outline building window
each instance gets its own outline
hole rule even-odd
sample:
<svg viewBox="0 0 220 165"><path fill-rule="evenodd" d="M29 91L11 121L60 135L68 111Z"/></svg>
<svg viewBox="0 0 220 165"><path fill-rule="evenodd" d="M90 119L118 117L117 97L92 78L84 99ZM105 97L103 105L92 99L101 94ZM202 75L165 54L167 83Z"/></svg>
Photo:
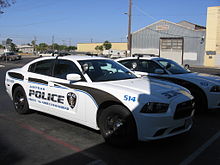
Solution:
<svg viewBox="0 0 220 165"><path fill-rule="evenodd" d="M161 38L161 49L164 50L182 50L183 44L183 38Z"/></svg>

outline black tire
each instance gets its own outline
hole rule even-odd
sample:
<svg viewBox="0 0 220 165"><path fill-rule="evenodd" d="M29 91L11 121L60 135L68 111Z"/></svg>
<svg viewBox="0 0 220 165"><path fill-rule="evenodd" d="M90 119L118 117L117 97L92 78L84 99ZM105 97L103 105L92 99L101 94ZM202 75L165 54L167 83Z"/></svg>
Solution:
<svg viewBox="0 0 220 165"><path fill-rule="evenodd" d="M98 120L100 130L103 137L107 143L119 146L128 147L135 144L137 141L137 131L135 122L131 112L130 112L124 107L120 105L113 105L108 107L102 111Z"/></svg>
<svg viewBox="0 0 220 165"><path fill-rule="evenodd" d="M13 93L13 101L16 112L18 112L20 114L26 114L31 112L30 108L29 110L29 106L28 104L26 95L24 90L21 86L17 86L19 87L16 87Z"/></svg>
<svg viewBox="0 0 220 165"><path fill-rule="evenodd" d="M189 89L194 98L195 102L195 114L200 114L206 112L208 107L207 101L206 97L202 91L199 90L201 89Z"/></svg>

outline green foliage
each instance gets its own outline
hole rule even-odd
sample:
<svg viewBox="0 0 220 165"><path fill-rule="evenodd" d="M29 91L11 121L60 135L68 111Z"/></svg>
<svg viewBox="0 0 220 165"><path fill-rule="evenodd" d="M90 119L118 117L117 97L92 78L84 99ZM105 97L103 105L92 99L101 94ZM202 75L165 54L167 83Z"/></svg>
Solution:
<svg viewBox="0 0 220 165"><path fill-rule="evenodd" d="M65 45L60 45L56 43L52 44L53 45L48 45L45 43L41 43L38 45L36 45L36 50L39 51L52 51L50 50L59 51L66 51L75 50L78 48L74 46L69 46L69 47Z"/></svg>
<svg viewBox="0 0 220 165"><path fill-rule="evenodd" d="M2 45L0 45L0 49L4 49L4 46Z"/></svg>
<svg viewBox="0 0 220 165"><path fill-rule="evenodd" d="M5 13L1 10L1 9L6 8L12 6L10 5L15 3L15 0L0 0L0 15L1 14Z"/></svg>
<svg viewBox="0 0 220 165"><path fill-rule="evenodd" d="M44 51L48 50L48 45L45 43L40 43L37 47L36 45L36 50L40 51Z"/></svg>
<svg viewBox="0 0 220 165"><path fill-rule="evenodd" d="M17 46L13 43L11 43L10 46L10 50L14 52L17 52L19 50L15 47Z"/></svg>
<svg viewBox="0 0 220 165"><path fill-rule="evenodd" d="M31 45L36 45L36 41L34 40L32 40L31 43Z"/></svg>
<svg viewBox="0 0 220 165"><path fill-rule="evenodd" d="M68 51L72 50L76 50L78 48L75 46L69 46L68 49Z"/></svg>
<svg viewBox="0 0 220 165"><path fill-rule="evenodd" d="M104 49L107 50L111 49L112 45L109 41L105 41L103 44Z"/></svg>
<svg viewBox="0 0 220 165"><path fill-rule="evenodd" d="M56 43L55 43L51 45L50 48L56 50L60 50L60 45L59 45Z"/></svg>
<svg viewBox="0 0 220 165"><path fill-rule="evenodd" d="M103 46L101 45L99 46L98 44L95 48L95 50L99 51L103 51Z"/></svg>

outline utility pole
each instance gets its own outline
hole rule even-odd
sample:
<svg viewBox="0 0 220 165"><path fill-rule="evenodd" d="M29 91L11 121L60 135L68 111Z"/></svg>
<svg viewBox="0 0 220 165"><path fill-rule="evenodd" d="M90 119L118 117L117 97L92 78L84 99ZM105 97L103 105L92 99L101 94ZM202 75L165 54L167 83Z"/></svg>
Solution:
<svg viewBox="0 0 220 165"><path fill-rule="evenodd" d="M54 34L52 37L52 48L54 54Z"/></svg>
<svg viewBox="0 0 220 165"><path fill-rule="evenodd" d="M128 44L129 56L133 55L132 54L131 50L132 46L132 40L131 36L132 38L131 33L131 19L132 5L132 0L129 0L129 4L128 15Z"/></svg>
<svg viewBox="0 0 220 165"><path fill-rule="evenodd" d="M33 52L34 50L34 55L36 55L36 42L37 40L35 35L34 37L34 41L33 45L34 43L33 47L34 45L34 49Z"/></svg>

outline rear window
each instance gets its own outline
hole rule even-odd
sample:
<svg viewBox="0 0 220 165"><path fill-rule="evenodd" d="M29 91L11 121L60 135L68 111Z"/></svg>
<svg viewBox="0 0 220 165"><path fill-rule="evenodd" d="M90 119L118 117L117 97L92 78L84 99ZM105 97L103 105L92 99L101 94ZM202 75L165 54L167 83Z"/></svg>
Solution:
<svg viewBox="0 0 220 165"><path fill-rule="evenodd" d="M51 76L52 74L52 68L54 64L54 60L42 60L44 61L40 61L30 65L28 71L31 72L39 74Z"/></svg>

